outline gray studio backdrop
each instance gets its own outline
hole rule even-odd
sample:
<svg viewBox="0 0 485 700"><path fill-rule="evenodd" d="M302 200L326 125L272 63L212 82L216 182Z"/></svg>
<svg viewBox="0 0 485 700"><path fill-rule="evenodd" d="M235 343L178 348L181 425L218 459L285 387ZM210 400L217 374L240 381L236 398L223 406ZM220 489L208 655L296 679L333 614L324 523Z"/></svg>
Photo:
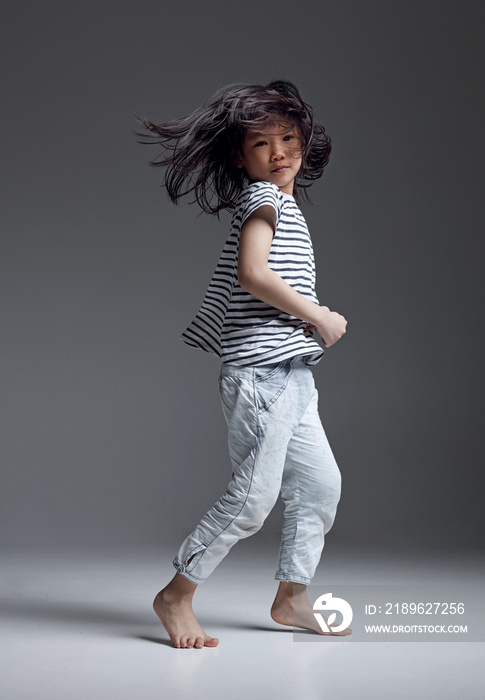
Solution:
<svg viewBox="0 0 485 700"><path fill-rule="evenodd" d="M319 300L348 317L348 334L328 352L314 372L321 397L321 415L343 475L343 496L330 542L355 546L458 547L477 546L482 533L482 334L480 330L483 209L483 61L480 3L412 1L264 3L58 2L2 2L1 257L1 536L5 545L177 545L222 492L230 477L225 428L217 394L218 359L184 345L178 338L198 308L228 231L229 215L211 219L186 203L174 208L160 188L160 172L146 166L155 151L135 143L133 110L160 122L190 112L218 88L232 82L266 82L278 76L294 80L332 137L334 149L327 172L311 191L316 205L303 207L316 247ZM277 544L282 510L278 504L257 536Z"/></svg>

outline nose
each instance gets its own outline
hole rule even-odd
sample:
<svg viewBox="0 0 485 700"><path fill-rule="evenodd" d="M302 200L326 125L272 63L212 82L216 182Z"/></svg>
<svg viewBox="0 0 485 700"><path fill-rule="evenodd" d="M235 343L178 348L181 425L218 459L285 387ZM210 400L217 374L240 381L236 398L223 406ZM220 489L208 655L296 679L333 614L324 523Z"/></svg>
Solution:
<svg viewBox="0 0 485 700"><path fill-rule="evenodd" d="M284 149L282 144L278 143L273 146L271 156L271 160L275 161L280 160L285 157L284 154Z"/></svg>

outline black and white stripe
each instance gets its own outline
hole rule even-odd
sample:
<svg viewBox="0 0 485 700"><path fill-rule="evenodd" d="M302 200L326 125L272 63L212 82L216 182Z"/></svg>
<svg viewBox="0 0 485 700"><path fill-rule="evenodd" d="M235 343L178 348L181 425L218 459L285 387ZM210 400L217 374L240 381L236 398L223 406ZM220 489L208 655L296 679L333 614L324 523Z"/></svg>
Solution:
<svg viewBox="0 0 485 700"><path fill-rule="evenodd" d="M232 219L230 235L226 242L198 314L180 338L189 345L219 356L223 362L243 366L251 366L276 362L296 356L305 356L308 365L316 364L324 354L323 348L313 339L312 332L306 330L306 323L273 307L258 299L241 288L237 280L238 246L242 226L249 215L262 205L270 205L276 210L276 227L267 265L305 297L318 304L318 299L315 292L315 267L312 243L305 220L293 197L281 192L277 186L268 182L254 182L242 192Z"/></svg>

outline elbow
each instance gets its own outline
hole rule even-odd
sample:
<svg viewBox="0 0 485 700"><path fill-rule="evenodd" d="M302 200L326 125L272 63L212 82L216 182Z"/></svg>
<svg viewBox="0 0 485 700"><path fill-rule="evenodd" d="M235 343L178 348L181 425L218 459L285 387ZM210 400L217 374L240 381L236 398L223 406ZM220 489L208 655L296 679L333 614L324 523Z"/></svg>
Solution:
<svg viewBox="0 0 485 700"><path fill-rule="evenodd" d="M250 286L250 277L247 273L240 270L238 270L237 280L239 285L245 290L248 291L247 288L248 283Z"/></svg>
<svg viewBox="0 0 485 700"><path fill-rule="evenodd" d="M248 268L250 269L239 269L237 279L240 286L247 292L252 294L256 288L257 288L261 278L261 273L256 269Z"/></svg>

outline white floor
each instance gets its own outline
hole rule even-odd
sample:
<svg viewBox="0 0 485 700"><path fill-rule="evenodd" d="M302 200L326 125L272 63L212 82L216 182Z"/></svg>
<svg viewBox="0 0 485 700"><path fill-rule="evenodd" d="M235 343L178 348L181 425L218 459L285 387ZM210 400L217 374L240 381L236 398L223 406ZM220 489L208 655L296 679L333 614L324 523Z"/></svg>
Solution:
<svg viewBox="0 0 485 700"><path fill-rule="evenodd" d="M368 699L471 700L485 697L485 642L356 643L351 637L336 638L317 644L295 643L292 628L283 628L272 621L268 613L276 589L273 555L241 541L197 592L193 605L204 629L221 640L217 649L174 649L150 607L154 593L174 574L170 553L157 550L6 552L2 562L2 632L0 696L3 700L107 700L192 698L272 700ZM366 554L348 551L328 556L319 568L316 583L344 582L354 584L465 582L483 590L484 566L474 555L416 555L408 559L395 554Z"/></svg>

